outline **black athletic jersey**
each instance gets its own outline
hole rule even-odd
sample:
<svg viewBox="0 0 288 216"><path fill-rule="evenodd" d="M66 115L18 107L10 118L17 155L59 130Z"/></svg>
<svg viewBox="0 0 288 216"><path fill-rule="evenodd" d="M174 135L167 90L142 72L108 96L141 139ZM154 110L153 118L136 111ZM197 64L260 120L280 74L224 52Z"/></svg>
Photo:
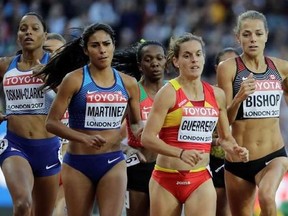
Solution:
<svg viewBox="0 0 288 216"><path fill-rule="evenodd" d="M280 104L281 98L283 94L282 85L282 79L278 71L273 62L269 57L265 57L265 61L267 65L266 71L262 73L255 73L249 70L245 65L240 56L235 58L237 69L236 75L233 84L233 98L237 94L240 88L242 82L248 77L250 73L253 73L253 76L256 81L256 89L254 93L248 96L248 98L242 102L238 111L237 115L236 120L249 119L272 118L278 118L280 111Z"/></svg>

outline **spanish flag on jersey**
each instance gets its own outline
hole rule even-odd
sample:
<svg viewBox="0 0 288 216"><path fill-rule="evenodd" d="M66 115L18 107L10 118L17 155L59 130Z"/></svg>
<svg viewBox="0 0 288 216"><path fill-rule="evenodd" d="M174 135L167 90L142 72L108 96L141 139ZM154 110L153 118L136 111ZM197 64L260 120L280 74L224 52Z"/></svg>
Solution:
<svg viewBox="0 0 288 216"><path fill-rule="evenodd" d="M204 152L210 152L211 145L212 139L212 134L216 126L218 120L219 114L219 110L214 93L214 91L211 85L207 83L202 81L203 88L204 94L204 101L190 101L182 90L181 86L176 79L173 79L168 82L175 88L176 94L176 102L174 107L169 110L164 122L163 126L159 134L159 138L160 138L169 145L176 146L183 149L187 149L204 150Z"/></svg>

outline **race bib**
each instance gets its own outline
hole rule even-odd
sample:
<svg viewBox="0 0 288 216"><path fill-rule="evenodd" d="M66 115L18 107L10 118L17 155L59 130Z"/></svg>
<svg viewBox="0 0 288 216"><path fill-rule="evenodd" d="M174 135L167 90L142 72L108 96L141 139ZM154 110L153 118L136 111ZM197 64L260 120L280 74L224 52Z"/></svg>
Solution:
<svg viewBox="0 0 288 216"><path fill-rule="evenodd" d="M8 140L7 139L3 139L1 140L0 141L0 155L7 149L8 145Z"/></svg>
<svg viewBox="0 0 288 216"><path fill-rule="evenodd" d="M29 75L16 76L6 77L4 84L4 88L6 100L6 109L15 111L20 110L32 110L43 109L45 106L45 95L44 91L39 89L43 85L43 81L39 78L33 77L29 74Z"/></svg>
<svg viewBox="0 0 288 216"><path fill-rule="evenodd" d="M178 141L185 142L204 143L208 143L212 142L212 134L216 126L218 118L218 113L215 109L211 108L199 107L183 107L183 113L178 133Z"/></svg>
<svg viewBox="0 0 288 216"><path fill-rule="evenodd" d="M125 196L125 208L129 209L130 207L129 195L129 191L126 191Z"/></svg>
<svg viewBox="0 0 288 216"><path fill-rule="evenodd" d="M115 129L120 127L122 122L123 116L124 116L127 104L127 99L121 93L99 93L92 91L88 91L86 96L86 100L87 106L86 104L85 124L85 128L102 129Z"/></svg>
<svg viewBox="0 0 288 216"><path fill-rule="evenodd" d="M63 160L62 149L62 145L64 144L61 143L57 153L58 157L58 159L62 165Z"/></svg>
<svg viewBox="0 0 288 216"><path fill-rule="evenodd" d="M68 127L69 127L69 114L67 110L66 110L61 120L62 123ZM60 139L61 144L67 144L69 141L66 139L59 137Z"/></svg>
<svg viewBox="0 0 288 216"><path fill-rule="evenodd" d="M257 81L256 84L256 90L253 94L248 96L248 97L243 103L243 117L246 118L260 118L279 117L280 111L280 104L283 93L282 86L281 88L281 83L277 80L265 80L263 81Z"/></svg>
<svg viewBox="0 0 288 216"><path fill-rule="evenodd" d="M138 154L133 154L128 158L126 159L126 163L127 167L129 167L140 163L140 161L137 155Z"/></svg>

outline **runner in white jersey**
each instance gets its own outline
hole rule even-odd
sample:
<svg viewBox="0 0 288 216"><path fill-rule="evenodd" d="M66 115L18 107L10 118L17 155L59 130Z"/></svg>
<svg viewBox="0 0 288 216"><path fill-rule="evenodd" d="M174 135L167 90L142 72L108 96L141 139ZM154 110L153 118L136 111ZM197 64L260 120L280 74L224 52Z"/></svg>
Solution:
<svg viewBox="0 0 288 216"><path fill-rule="evenodd" d="M33 76L32 68L39 64L46 64L51 56L43 50L43 44L46 39L46 26L41 17L37 13L30 12L22 17L17 31L18 41L21 46L21 53L10 58L1 58L0 63L0 75L3 82L6 104L6 115L0 114L0 121L7 120L7 133L0 145L0 164L10 193L13 201L13 215L39 215L48 216L52 215L58 190L58 175L61 165L60 139L53 134L48 132L45 127L45 122L47 114L55 94L52 90L46 91L39 89L43 84L43 80Z"/></svg>
<svg viewBox="0 0 288 216"><path fill-rule="evenodd" d="M284 90L287 94L288 78L288 61L283 60L276 58L264 56L264 51L265 45L268 39L268 29L266 19L264 15L256 11L247 11L239 16L235 33L243 51L239 57L220 63L217 69L217 79L219 87L223 88L226 94L228 106L228 115L232 128L232 133L238 144L248 149L250 154L250 161L246 163L242 163L235 157L225 161L225 180L229 203L232 215L252 215L256 190L258 186L258 194L261 211L261 215L276 216L276 211L275 194L282 179L288 167L288 159L284 148L284 144L279 125L279 118L281 98Z"/></svg>

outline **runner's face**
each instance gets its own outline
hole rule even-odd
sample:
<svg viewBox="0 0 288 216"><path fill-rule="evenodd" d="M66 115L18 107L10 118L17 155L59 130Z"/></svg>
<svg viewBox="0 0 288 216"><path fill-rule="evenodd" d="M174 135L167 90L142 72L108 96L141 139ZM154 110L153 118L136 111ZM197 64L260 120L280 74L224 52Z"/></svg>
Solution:
<svg viewBox="0 0 288 216"><path fill-rule="evenodd" d="M265 30L264 24L262 20L256 19L247 19L242 21L240 32L238 36L238 40L241 45L243 52L251 56L257 56L255 55L263 54L266 42L267 42L268 34Z"/></svg>
<svg viewBox="0 0 288 216"><path fill-rule="evenodd" d="M175 66L179 68L179 70L180 74L184 76L197 78L201 76L204 66L205 61L204 54L202 48L202 46L200 42L196 40L191 40L186 42L185 42L180 45L179 57L178 58L174 58L173 62Z"/></svg>
<svg viewBox="0 0 288 216"><path fill-rule="evenodd" d="M32 15L26 15L28 16L24 16L20 22L17 35L17 39L19 43L23 50L34 50L38 48L42 48L42 44L43 46L45 39L46 41L46 32L44 32L44 29L42 24L38 18L36 16Z"/></svg>
<svg viewBox="0 0 288 216"><path fill-rule="evenodd" d="M139 67L145 77L152 81L156 81L163 78L164 74L166 60L163 48L161 46L157 45L146 45L148 46L143 47L141 52L142 54L141 62Z"/></svg>
<svg viewBox="0 0 288 216"><path fill-rule="evenodd" d="M102 30L99 30L90 36L87 44L87 48L85 51L86 55L88 55L90 59L90 62L97 68L102 69L111 66L111 64L114 52L115 47L112 40L111 36L106 32Z"/></svg>

